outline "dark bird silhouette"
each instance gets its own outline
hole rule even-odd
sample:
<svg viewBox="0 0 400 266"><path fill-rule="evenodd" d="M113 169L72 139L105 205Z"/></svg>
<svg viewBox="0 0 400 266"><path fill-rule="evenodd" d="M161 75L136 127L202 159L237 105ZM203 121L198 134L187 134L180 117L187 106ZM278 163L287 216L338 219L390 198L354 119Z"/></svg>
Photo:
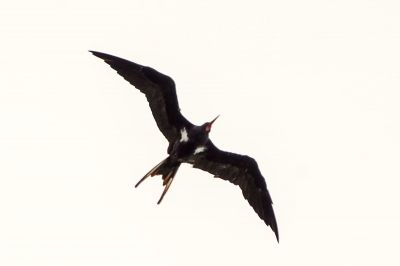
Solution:
<svg viewBox="0 0 400 266"><path fill-rule="evenodd" d="M267 189L265 181L255 160L248 156L222 151L215 146L209 138L210 129L218 116L211 121L199 126L194 125L181 114L178 102L174 80L152 68L140 65L121 58L100 52L89 51L94 55L102 59L122 77L145 94L158 127L169 143L167 151L168 157L154 167L137 183L135 188L149 176L162 175L164 190L158 202L160 203L168 190L181 164L186 163L192 164L194 168L198 168L208 172L216 177L226 180L240 187L244 197L263 221L272 229L279 242L279 233L270 195Z"/></svg>

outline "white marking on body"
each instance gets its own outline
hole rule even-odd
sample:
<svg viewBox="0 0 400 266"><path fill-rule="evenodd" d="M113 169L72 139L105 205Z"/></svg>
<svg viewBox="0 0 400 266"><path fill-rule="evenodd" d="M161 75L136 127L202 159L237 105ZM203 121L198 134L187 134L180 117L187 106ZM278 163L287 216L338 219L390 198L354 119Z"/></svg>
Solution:
<svg viewBox="0 0 400 266"><path fill-rule="evenodd" d="M194 156L195 155L202 152L206 150L206 147L204 146L200 146L196 148L194 152Z"/></svg>
<svg viewBox="0 0 400 266"><path fill-rule="evenodd" d="M189 140L188 135L188 134L185 127L182 129L181 130L181 137L180 142L187 142Z"/></svg>

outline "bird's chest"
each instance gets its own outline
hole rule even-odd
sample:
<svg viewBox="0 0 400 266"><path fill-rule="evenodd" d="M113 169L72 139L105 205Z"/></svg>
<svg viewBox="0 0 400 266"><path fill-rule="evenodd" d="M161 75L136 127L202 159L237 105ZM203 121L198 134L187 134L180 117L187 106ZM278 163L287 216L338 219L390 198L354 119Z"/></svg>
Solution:
<svg viewBox="0 0 400 266"><path fill-rule="evenodd" d="M177 142L174 146L174 148L172 154L178 159L184 160L193 155L196 149L197 148L196 143L189 141L185 142Z"/></svg>
<svg viewBox="0 0 400 266"><path fill-rule="evenodd" d="M181 129L181 136L179 140L178 140L174 143L171 155L178 159L182 161L186 161L193 156L206 150L205 149L204 143L206 139L200 134L196 134L197 131L193 131L187 132L186 128Z"/></svg>

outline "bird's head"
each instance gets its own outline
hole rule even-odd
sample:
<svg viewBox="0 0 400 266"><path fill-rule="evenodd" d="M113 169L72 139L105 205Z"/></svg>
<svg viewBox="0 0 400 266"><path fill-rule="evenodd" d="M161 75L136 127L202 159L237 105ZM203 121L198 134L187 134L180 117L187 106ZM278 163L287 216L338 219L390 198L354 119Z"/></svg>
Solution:
<svg viewBox="0 0 400 266"><path fill-rule="evenodd" d="M205 133L206 131L207 135L211 130L212 124L216 121L219 116L219 115L212 120L213 121L207 122L202 126Z"/></svg>

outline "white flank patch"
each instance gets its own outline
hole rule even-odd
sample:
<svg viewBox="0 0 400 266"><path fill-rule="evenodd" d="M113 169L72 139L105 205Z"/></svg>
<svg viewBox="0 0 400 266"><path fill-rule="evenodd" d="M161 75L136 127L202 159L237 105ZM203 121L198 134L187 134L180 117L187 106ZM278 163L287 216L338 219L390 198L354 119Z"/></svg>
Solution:
<svg viewBox="0 0 400 266"><path fill-rule="evenodd" d="M204 146L200 146L196 148L194 152L194 156L195 155L202 152L206 150L206 147Z"/></svg>
<svg viewBox="0 0 400 266"><path fill-rule="evenodd" d="M181 137L180 142L187 142L189 140L187 132L185 126L182 130L181 128Z"/></svg>

